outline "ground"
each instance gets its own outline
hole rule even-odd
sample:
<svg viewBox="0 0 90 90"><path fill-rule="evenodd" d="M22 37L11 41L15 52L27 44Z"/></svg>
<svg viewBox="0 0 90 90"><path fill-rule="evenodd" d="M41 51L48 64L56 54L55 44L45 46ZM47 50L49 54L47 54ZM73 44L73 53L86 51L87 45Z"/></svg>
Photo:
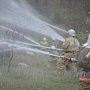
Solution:
<svg viewBox="0 0 90 90"><path fill-rule="evenodd" d="M71 77L69 73L67 75L61 76L57 75L56 70L54 69L52 62L51 64L49 63L53 61L51 60L53 59L48 56L34 54L30 55L26 55L26 54L19 52L21 53L14 54L13 58L11 62L11 66L9 70L10 71L8 71L6 66L1 66L0 71L0 90L78 90L78 80L77 80L72 77ZM28 65L27 67L18 66L18 63L24 63Z"/></svg>

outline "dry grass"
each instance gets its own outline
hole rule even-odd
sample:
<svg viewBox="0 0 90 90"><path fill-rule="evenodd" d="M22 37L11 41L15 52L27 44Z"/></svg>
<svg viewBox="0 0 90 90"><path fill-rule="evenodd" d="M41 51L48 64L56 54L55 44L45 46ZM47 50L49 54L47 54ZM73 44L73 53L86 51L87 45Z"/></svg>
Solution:
<svg viewBox="0 0 90 90"><path fill-rule="evenodd" d="M62 76L58 76L55 70L50 67L47 66L49 66L49 62L47 61L51 61L51 58L39 55L35 55L37 54L30 56L31 55L19 54L15 54L11 63L11 66L9 72L7 72L7 67L4 67L0 69L0 90L77 90L78 86L78 81L73 79L74 78L68 77L70 73L65 74L67 75ZM29 66L26 68L24 68L18 67L18 63L25 63Z"/></svg>

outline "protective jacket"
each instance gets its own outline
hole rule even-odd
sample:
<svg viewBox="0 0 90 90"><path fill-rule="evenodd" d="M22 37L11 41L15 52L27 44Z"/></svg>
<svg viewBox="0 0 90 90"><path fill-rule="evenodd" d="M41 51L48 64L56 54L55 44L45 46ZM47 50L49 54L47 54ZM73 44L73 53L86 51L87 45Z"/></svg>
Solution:
<svg viewBox="0 0 90 90"><path fill-rule="evenodd" d="M80 46L80 44L78 40L74 37L68 37L70 38L66 38L64 43L63 44L63 49L66 50L64 51L68 53L71 52L78 51Z"/></svg>

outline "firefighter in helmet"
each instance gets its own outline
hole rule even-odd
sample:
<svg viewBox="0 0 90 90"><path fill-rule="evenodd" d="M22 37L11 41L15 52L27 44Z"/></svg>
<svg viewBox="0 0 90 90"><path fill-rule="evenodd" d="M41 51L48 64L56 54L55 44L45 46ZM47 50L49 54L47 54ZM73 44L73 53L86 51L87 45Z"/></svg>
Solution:
<svg viewBox="0 0 90 90"><path fill-rule="evenodd" d="M41 42L41 45L46 46L48 46L48 42L46 37L44 37Z"/></svg>
<svg viewBox="0 0 90 90"><path fill-rule="evenodd" d="M41 46L46 46L41 48L41 49L45 51L47 51L47 48L44 48L48 46L48 41L46 37L44 37L41 42Z"/></svg>
<svg viewBox="0 0 90 90"><path fill-rule="evenodd" d="M69 37L65 39L65 41L62 45L62 46L64 50L64 57L75 58L77 55L78 50L79 51L80 44L77 38L75 37L77 36L75 30L73 29L69 29L71 30L68 30ZM65 67L67 69L65 70L70 70L74 72L75 70L74 71L75 67L74 68L75 64L76 63L72 63L68 61L66 62L63 61L65 60L60 60L62 59L58 60L57 67L58 72L62 70L60 69L64 70ZM62 68L61 65L60 64L62 64ZM72 64L73 64L73 65L72 66Z"/></svg>

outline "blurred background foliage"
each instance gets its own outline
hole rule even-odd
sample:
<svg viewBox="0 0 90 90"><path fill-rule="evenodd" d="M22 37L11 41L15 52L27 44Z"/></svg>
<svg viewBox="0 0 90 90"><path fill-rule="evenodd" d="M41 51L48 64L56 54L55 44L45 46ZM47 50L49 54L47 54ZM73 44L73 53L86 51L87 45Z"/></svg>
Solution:
<svg viewBox="0 0 90 90"><path fill-rule="evenodd" d="M81 44L85 42L86 42L86 41L88 34L89 32L90 34L90 29L89 31L90 27L90 0L27 0L33 7L34 8L43 16L43 19L50 23L60 27L66 30L70 29L71 28L75 29L78 35L78 39L80 40Z"/></svg>

